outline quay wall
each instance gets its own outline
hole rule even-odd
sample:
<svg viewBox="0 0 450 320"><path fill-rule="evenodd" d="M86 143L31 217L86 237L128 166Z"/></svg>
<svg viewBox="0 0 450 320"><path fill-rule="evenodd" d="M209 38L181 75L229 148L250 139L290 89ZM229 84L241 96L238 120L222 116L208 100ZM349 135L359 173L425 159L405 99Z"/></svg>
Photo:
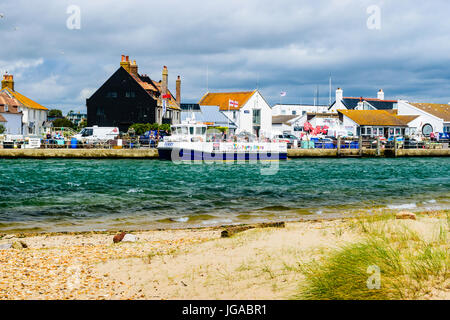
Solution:
<svg viewBox="0 0 450 320"><path fill-rule="evenodd" d="M157 149L0 149L0 158L78 158L97 158L95 159L105 158L109 159L116 158L153 159L158 157L158 153Z"/></svg>
<svg viewBox="0 0 450 320"><path fill-rule="evenodd" d="M128 159L158 159L158 151L155 149L0 149L0 158L33 158L37 159L56 158L75 158L98 159L104 158L107 159L121 158ZM343 149L339 150L335 149L288 149L288 158L304 158L323 157L327 158L346 157L374 157L378 156L385 157L446 157L450 156L450 149L415 149L379 150L379 156L376 149Z"/></svg>

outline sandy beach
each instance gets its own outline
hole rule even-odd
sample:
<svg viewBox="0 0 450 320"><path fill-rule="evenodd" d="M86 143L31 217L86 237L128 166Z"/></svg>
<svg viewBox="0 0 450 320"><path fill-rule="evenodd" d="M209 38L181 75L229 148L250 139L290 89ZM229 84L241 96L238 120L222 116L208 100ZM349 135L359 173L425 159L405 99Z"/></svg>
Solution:
<svg viewBox="0 0 450 320"><path fill-rule="evenodd" d="M28 247L21 249L0 249L0 299L288 299L297 298L307 279L299 266L314 261L321 261L340 248L364 240L367 235L365 229L388 228L382 232L393 235L400 233L395 230L411 230L417 239L407 240L435 244L447 253L443 260L445 270L426 279L426 284L417 295L403 297L418 299L450 299L450 284L448 278L448 211L417 213L417 220L398 220L392 212L381 219L354 218L292 222L286 223L286 228L257 228L238 233L228 238L221 238L222 228L185 229L129 232L138 237L136 242L113 243L113 237L117 232L82 233L76 234L2 234L0 240L0 245L21 241Z"/></svg>

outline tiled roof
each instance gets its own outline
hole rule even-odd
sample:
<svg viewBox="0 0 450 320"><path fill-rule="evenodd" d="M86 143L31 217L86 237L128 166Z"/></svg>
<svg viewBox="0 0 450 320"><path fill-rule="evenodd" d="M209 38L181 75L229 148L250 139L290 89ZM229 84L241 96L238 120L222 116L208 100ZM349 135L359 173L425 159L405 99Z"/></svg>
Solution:
<svg viewBox="0 0 450 320"><path fill-rule="evenodd" d="M19 107L21 104L13 95L8 92L10 91L3 90L1 91L0 92L0 106L8 105L9 107L13 106L15 107Z"/></svg>
<svg viewBox="0 0 450 320"><path fill-rule="evenodd" d="M0 113L0 122L7 122L7 121Z"/></svg>
<svg viewBox="0 0 450 320"><path fill-rule="evenodd" d="M373 98L368 98L344 97L342 101L347 108L348 109L355 109L358 104L361 100L365 101L374 107L375 109L380 110L386 110L393 109L394 104L398 102L397 100L381 100Z"/></svg>
<svg viewBox="0 0 450 320"><path fill-rule="evenodd" d="M34 101L27 97L23 95L16 91L12 91L8 88L6 88L2 90L7 90L8 92L9 93L23 105L28 108L42 110L48 110L47 108Z"/></svg>
<svg viewBox="0 0 450 320"><path fill-rule="evenodd" d="M161 94L161 82L157 82L152 80L147 76L141 76L138 74L134 74L130 72L129 73L134 80L145 90L153 96L156 92L157 93ZM180 108L177 103L175 98L170 91L169 89L168 92L171 96L171 97L168 102L168 107L172 109L175 109L180 110Z"/></svg>
<svg viewBox="0 0 450 320"><path fill-rule="evenodd" d="M450 120L450 105L448 104L423 103L408 103L415 107L420 109L433 115L444 120L445 122L449 122Z"/></svg>
<svg viewBox="0 0 450 320"><path fill-rule="evenodd" d="M205 94L199 102L200 105L213 106L219 106L220 111L238 110L244 106L245 104L256 91L255 89L254 91L242 92L236 92L214 93L209 93ZM229 100L238 101L238 107L229 107Z"/></svg>
<svg viewBox="0 0 450 320"><path fill-rule="evenodd" d="M407 126L409 122L410 122L419 116L399 116L391 112L383 110L336 110L341 113L360 125L367 126Z"/></svg>

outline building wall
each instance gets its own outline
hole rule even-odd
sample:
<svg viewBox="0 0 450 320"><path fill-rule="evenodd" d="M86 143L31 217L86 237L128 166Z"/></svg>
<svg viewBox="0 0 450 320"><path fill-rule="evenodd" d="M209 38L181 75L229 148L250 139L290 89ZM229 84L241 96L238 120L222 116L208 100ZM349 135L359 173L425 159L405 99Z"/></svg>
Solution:
<svg viewBox="0 0 450 320"><path fill-rule="evenodd" d="M3 123L1 123L5 126L6 130L5 133L7 134L11 134L18 135L22 134L22 114L12 113L6 112L0 114L4 117L7 122Z"/></svg>
<svg viewBox="0 0 450 320"><path fill-rule="evenodd" d="M243 107L239 111L239 117L237 125L238 126L237 133L244 131L253 133L253 109L261 109L261 117L260 136L270 137L272 129L272 112L270 107L260 93L256 91Z"/></svg>
<svg viewBox="0 0 450 320"><path fill-rule="evenodd" d="M277 104L272 107L272 114L273 116L280 115L301 115L305 113L312 112L327 112L328 108L328 106L324 106L304 105L293 105Z"/></svg>
<svg viewBox="0 0 450 320"><path fill-rule="evenodd" d="M47 121L48 110L35 109L24 107L20 107L18 111L22 111L23 115L22 120L22 134L27 135L39 135L44 133L43 123ZM34 126L30 127L32 123Z"/></svg>
<svg viewBox="0 0 450 320"><path fill-rule="evenodd" d="M284 133L284 132L288 132L293 133L293 127L287 124L283 123L283 124L278 123L276 124L272 124L272 137L276 135L280 135Z"/></svg>
<svg viewBox="0 0 450 320"><path fill-rule="evenodd" d="M422 132L422 128L426 123L430 124L433 128L433 132L443 132L443 120L411 105L405 101L398 101L398 115L416 115L420 116L409 124L409 126L417 127L417 131L420 135Z"/></svg>
<svg viewBox="0 0 450 320"><path fill-rule="evenodd" d="M272 133L272 111L270 107L260 93L257 90L252 96L240 110L232 111L222 111L225 116L226 116L237 125L236 133L247 132L253 133L253 109L261 109L261 118L260 135L267 137L271 137Z"/></svg>
<svg viewBox="0 0 450 320"><path fill-rule="evenodd" d="M157 120L156 109L157 111L157 100L153 99L131 76L125 69L119 68L90 98L86 100L87 110L87 125L90 126L96 125L101 126L118 127L122 131L127 131L129 126L135 123L161 123L162 114ZM129 97L125 96L127 92L133 92L134 96Z"/></svg>
<svg viewBox="0 0 450 320"><path fill-rule="evenodd" d="M345 135L349 132L350 132L354 135L352 136L356 136L358 124L346 116L344 114L341 128L338 131L338 135Z"/></svg>

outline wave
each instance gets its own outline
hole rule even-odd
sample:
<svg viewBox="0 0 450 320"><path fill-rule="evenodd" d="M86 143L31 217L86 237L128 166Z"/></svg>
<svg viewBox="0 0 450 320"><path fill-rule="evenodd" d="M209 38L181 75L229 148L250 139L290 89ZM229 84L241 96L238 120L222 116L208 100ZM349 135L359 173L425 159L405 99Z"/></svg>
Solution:
<svg viewBox="0 0 450 320"><path fill-rule="evenodd" d="M392 209L413 209L417 208L417 207L416 203L410 203L408 204L395 204L387 205L387 208Z"/></svg>

